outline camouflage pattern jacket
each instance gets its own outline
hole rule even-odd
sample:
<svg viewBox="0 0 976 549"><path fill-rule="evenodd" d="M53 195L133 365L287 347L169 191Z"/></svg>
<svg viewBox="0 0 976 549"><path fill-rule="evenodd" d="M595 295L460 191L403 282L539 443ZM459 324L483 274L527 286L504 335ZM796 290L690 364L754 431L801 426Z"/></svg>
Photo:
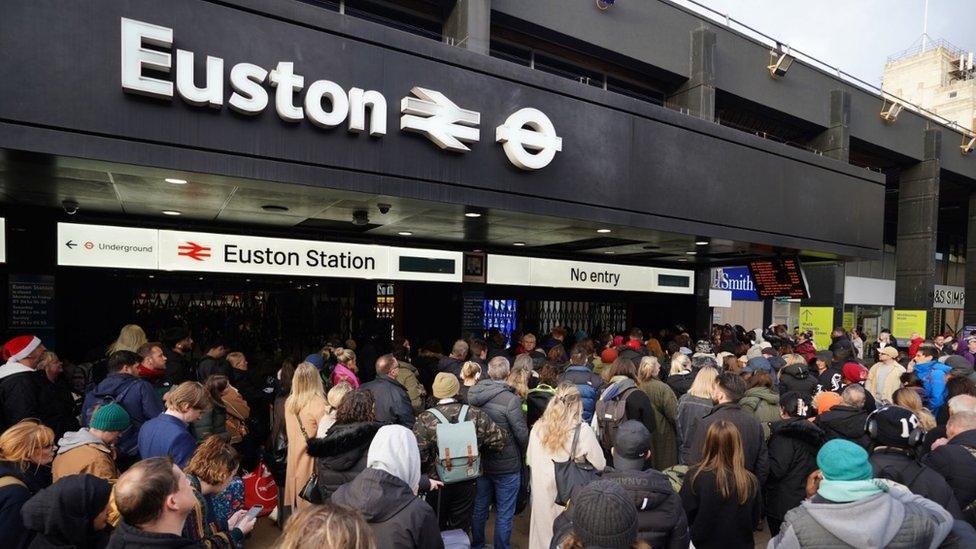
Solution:
<svg viewBox="0 0 976 549"><path fill-rule="evenodd" d="M435 465L438 454L437 437L436 431L439 421L433 414L426 410L418 415L414 428L414 432L418 442L423 472L431 478L438 478ZM494 423L487 414L479 408L469 405L466 419L474 422L479 449L482 454L499 451L504 447L506 440L506 433ZM446 403L439 403L434 407L451 422L456 422L463 405L452 399Z"/></svg>

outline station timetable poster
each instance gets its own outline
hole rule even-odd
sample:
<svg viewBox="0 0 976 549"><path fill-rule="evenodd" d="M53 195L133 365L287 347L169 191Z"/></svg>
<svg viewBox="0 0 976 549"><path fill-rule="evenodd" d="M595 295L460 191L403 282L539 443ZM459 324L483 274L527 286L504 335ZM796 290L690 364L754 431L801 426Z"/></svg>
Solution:
<svg viewBox="0 0 976 549"><path fill-rule="evenodd" d="M798 258L792 257L749 261L748 266L756 291L760 299L775 298L779 297L797 299L805 299L809 297L807 283Z"/></svg>

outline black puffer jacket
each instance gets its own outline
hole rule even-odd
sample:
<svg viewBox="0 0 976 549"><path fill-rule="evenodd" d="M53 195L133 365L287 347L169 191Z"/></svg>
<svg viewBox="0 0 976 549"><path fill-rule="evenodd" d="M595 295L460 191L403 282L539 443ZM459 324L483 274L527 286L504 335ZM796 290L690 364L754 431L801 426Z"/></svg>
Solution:
<svg viewBox="0 0 976 549"><path fill-rule="evenodd" d="M809 396L812 398L819 384L817 378L813 376L807 366L800 364L792 364L786 366L780 371L779 390L781 395L791 391L795 391Z"/></svg>
<svg viewBox="0 0 976 549"><path fill-rule="evenodd" d="M816 421L817 425L823 429L828 441L840 438L852 441L870 451L871 442L865 431L866 420L869 414L864 410L841 404L834 407L819 416Z"/></svg>
<svg viewBox="0 0 976 549"><path fill-rule="evenodd" d="M947 443L925 456L923 462L944 477L946 481L952 488L960 506L964 508L971 504L976 503L976 458L970 449L976 449L976 430L969 430L958 434ZM976 510L970 510L966 515L966 520L976 527Z"/></svg>
<svg viewBox="0 0 976 549"><path fill-rule="evenodd" d="M434 510L426 503L417 497L403 481L387 472L378 469L366 468L352 481L339 488L332 496L333 503L353 509L360 512L371 528L376 539L376 547L384 549L443 549L443 542Z"/></svg>
<svg viewBox="0 0 976 549"><path fill-rule="evenodd" d="M765 516L782 521L788 511L799 505L805 498L805 488L808 475L817 469L816 457L820 447L826 442L823 429L805 419L793 418L772 425L770 438L768 442L769 462L769 474L765 487Z"/></svg>
<svg viewBox="0 0 976 549"><path fill-rule="evenodd" d="M935 470L919 463L912 451L897 448L877 447L870 455L869 460L872 465L875 478L889 479L905 486L914 493L939 504L957 519L964 518L959 504L952 489L941 474Z"/></svg>
<svg viewBox="0 0 976 549"><path fill-rule="evenodd" d="M680 496L674 490L667 476L655 470L637 471L614 470L608 467L602 475L602 479L617 482L630 493L638 510L638 539L647 542L651 547L665 549L686 549L689 543L688 524Z"/></svg>
<svg viewBox="0 0 976 549"><path fill-rule="evenodd" d="M440 372L452 373L460 379L462 367L465 361L449 356L445 356L437 363L437 370Z"/></svg>
<svg viewBox="0 0 976 549"><path fill-rule="evenodd" d="M481 381L468 390L468 403L484 410L495 424L502 428L507 435L505 445L499 452L486 453L483 459L484 474L509 474L521 471L522 459L527 448L529 431L521 407L522 401L515 393L514 389L503 382L489 379Z"/></svg>
<svg viewBox="0 0 976 549"><path fill-rule="evenodd" d="M307 453L316 458L315 465L318 487L323 501L327 501L340 486L351 481L366 468L366 460L369 447L381 424L368 422L359 422L341 425L333 425L324 438L309 439Z"/></svg>

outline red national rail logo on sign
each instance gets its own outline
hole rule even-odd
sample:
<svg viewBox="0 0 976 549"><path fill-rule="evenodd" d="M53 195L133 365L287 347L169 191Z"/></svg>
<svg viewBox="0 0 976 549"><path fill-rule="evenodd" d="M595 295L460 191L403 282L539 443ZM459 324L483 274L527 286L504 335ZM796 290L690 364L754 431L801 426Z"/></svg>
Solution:
<svg viewBox="0 0 976 549"><path fill-rule="evenodd" d="M187 241L186 243L178 246L178 256L186 256L199 262L211 257L211 248L209 247L202 246L193 242Z"/></svg>

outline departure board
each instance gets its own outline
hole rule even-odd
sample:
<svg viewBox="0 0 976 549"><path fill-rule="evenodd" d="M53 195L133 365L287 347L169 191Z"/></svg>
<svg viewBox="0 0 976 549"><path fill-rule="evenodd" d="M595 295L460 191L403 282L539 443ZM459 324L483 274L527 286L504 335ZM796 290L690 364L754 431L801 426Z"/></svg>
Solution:
<svg viewBox="0 0 976 549"><path fill-rule="evenodd" d="M794 257L757 260L749 262L748 266L757 293L760 299L782 297L798 299L804 299L809 297L808 290L799 260Z"/></svg>

